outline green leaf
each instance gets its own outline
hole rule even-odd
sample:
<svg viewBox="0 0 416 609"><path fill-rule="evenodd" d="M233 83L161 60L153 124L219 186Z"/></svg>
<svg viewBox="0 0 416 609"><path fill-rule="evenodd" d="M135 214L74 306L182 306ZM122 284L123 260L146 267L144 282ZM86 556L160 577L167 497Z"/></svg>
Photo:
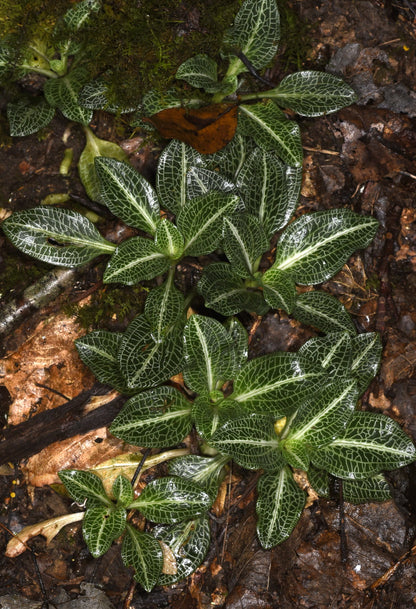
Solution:
<svg viewBox="0 0 416 609"><path fill-rule="evenodd" d="M292 467L307 471L309 467L311 458L312 448L300 440L293 440L289 442L281 444L282 455L286 463Z"/></svg>
<svg viewBox="0 0 416 609"><path fill-rule="evenodd" d="M255 273L262 254L268 250L269 242L259 220L256 216L245 213L224 218L223 237L223 248L226 255L231 264L232 269L235 274L244 278L248 278Z"/></svg>
<svg viewBox="0 0 416 609"><path fill-rule="evenodd" d="M156 537L161 540L169 546L173 552L176 559L176 563L177 571L175 575L162 574L158 581L159 585L170 585L191 575L201 564L208 550L210 542L210 530L208 518L201 518L184 523L183 522L167 527L157 527L155 531Z"/></svg>
<svg viewBox="0 0 416 609"><path fill-rule="evenodd" d="M235 182L247 158L255 146L254 141L249 137L245 137L236 132L232 140L223 148L219 151L210 155L205 155L204 160L208 169L219 171L220 174L234 182Z"/></svg>
<svg viewBox="0 0 416 609"><path fill-rule="evenodd" d="M335 209L309 214L305 214L290 224L284 231L279 240L276 251L276 259L274 265L278 269L290 272L297 283L305 285L320 283L328 279L338 272L355 250L367 247L375 235L379 223L374 218L361 216L348 209Z"/></svg>
<svg viewBox="0 0 416 609"><path fill-rule="evenodd" d="M204 395L197 397L194 401L192 409L192 418L194 421L197 432L205 441L210 442L212 435L229 420L239 418L247 414L241 405L237 402L231 399L220 399L217 403L213 400ZM220 390L218 393L224 398Z"/></svg>
<svg viewBox="0 0 416 609"><path fill-rule="evenodd" d="M74 68L67 74L58 78L51 78L46 81L43 88L46 100L52 107L57 107L67 119L86 125L90 123L93 115L93 111L79 105L78 100L78 95L82 87L88 79L88 73L82 68Z"/></svg>
<svg viewBox="0 0 416 609"><path fill-rule="evenodd" d="M186 455L173 460L169 464L169 474L175 476L191 480L201 486L211 497L214 500L217 495L219 487L224 477L224 467L229 460L229 457L219 454L214 457L205 457L197 455Z"/></svg>
<svg viewBox="0 0 416 609"><path fill-rule="evenodd" d="M287 107L301 115L311 117L318 116L336 111L355 102L357 97L353 89L341 79L329 73L316 71L300 71L285 77L277 87L264 93L264 97L271 98L280 106Z"/></svg>
<svg viewBox="0 0 416 609"><path fill-rule="evenodd" d="M95 167L100 183L100 195L103 201L113 214L120 218L128 225L142 230L154 235L159 219L159 203L155 192L151 185L146 181L144 177L128 164L112 158L100 157L95 159Z"/></svg>
<svg viewBox="0 0 416 609"><path fill-rule="evenodd" d="M76 470L62 470L57 473L59 477L65 486L72 499L79 503L83 503L86 499L90 500L91 499L99 504L109 507L113 506L106 493L101 479L96 475L88 471Z"/></svg>
<svg viewBox="0 0 416 609"><path fill-rule="evenodd" d="M230 456L241 466L250 469L256 469L275 470L280 468L284 462L279 446L279 441L274 429L272 416L261 414L250 414L229 420L213 434L209 441L210 445L221 452Z"/></svg>
<svg viewBox="0 0 416 609"><path fill-rule="evenodd" d="M176 73L176 78L184 80L193 87L203 89L209 93L217 92L219 83L217 81L217 65L215 61L206 55L200 54L190 58L180 65Z"/></svg>
<svg viewBox="0 0 416 609"><path fill-rule="evenodd" d="M280 20L275 0L245 0L235 18L233 26L228 30L224 38L222 56L232 56L239 52L243 53L256 70L266 66L272 59L276 53L280 34ZM232 73L237 74L247 71L240 60L235 59Z"/></svg>
<svg viewBox="0 0 416 609"><path fill-rule="evenodd" d="M15 103L9 102L7 106L7 116L9 123L10 135L14 137L25 136L35 133L49 124L55 114L55 108L51 106L44 98L34 101L27 98L22 98Z"/></svg>
<svg viewBox="0 0 416 609"><path fill-rule="evenodd" d="M112 493L116 500L118 504L123 507L127 507L134 499L134 494L132 486L130 480L124 476L120 474L116 478L112 486Z"/></svg>
<svg viewBox="0 0 416 609"><path fill-rule="evenodd" d="M269 239L276 232L285 226L293 215L297 202L297 198L293 197L289 200L286 176L286 168L274 152L268 152L257 147L250 155L244 164L239 174L237 182L247 211L253 215L257 215Z"/></svg>
<svg viewBox="0 0 416 609"><path fill-rule="evenodd" d="M158 337L162 337L170 327L180 320L184 313L185 304L183 295L175 286L173 280L173 275L168 275L167 280L161 285L151 290L147 296L144 310L146 318L150 323L152 329Z"/></svg>
<svg viewBox="0 0 416 609"><path fill-rule="evenodd" d="M218 173L202 167L195 167L191 166L187 174L187 195L189 200L205 195L209 192L214 191L225 193L230 193L236 191L236 187L234 183L229 180Z"/></svg>
<svg viewBox="0 0 416 609"><path fill-rule="evenodd" d="M301 294L297 297L293 314L295 318L304 324L313 326L324 332L347 332L352 335L356 335L356 330L351 318L342 303L333 296L325 292L319 291L314 291Z"/></svg>
<svg viewBox="0 0 416 609"><path fill-rule="evenodd" d="M328 472L316 468L311 464L307 471L307 475L308 481L313 490L321 497L329 498L330 494L330 485L329 476Z"/></svg>
<svg viewBox="0 0 416 609"><path fill-rule="evenodd" d="M114 253L115 245L104 239L90 221L79 213L69 210L50 207L41 207L14 213L2 223L2 228L6 235L16 247L25 253L45 262L67 267L79 266L88 262L99 255L105 253L110 254Z"/></svg>
<svg viewBox="0 0 416 609"><path fill-rule="evenodd" d="M361 480L379 473L383 470L391 470L408 464L414 461L416 457L416 450L410 439L403 431L397 423L385 415L367 412L354 412L343 435L337 438L330 444L313 453L312 462L318 468L327 470L333 475L341 478Z"/></svg>
<svg viewBox="0 0 416 609"><path fill-rule="evenodd" d="M82 0L69 9L65 14L63 19L68 30L75 31L80 29L88 22L90 17L93 12L98 12L101 7L101 0Z"/></svg>
<svg viewBox="0 0 416 609"><path fill-rule="evenodd" d="M223 218L228 215L232 214L239 202L239 197L235 195L226 195L215 192L211 192L203 196L198 197L188 202L186 206L182 209L177 218L177 225L185 240L185 253L189 256L198 256L211 253L217 248L221 240L222 234Z"/></svg>
<svg viewBox="0 0 416 609"><path fill-rule="evenodd" d="M242 279L236 275L228 263L213 263L204 268L202 276L197 286L197 290L203 297L205 302L205 306L212 309L225 316L229 316L234 315L242 311L255 312L259 315L263 315L268 311L269 307L265 302L262 293L258 290L248 289Z"/></svg>
<svg viewBox="0 0 416 609"><path fill-rule="evenodd" d="M122 372L130 389L140 388L144 389L154 387L167 380L172 376L182 371L183 363L183 343L182 328L175 325L161 338L154 335L153 328L144 315L139 315L130 324L125 333L119 349L119 364Z"/></svg>
<svg viewBox="0 0 416 609"><path fill-rule="evenodd" d="M380 365L380 360L382 352L382 345L379 333L365 333L352 338L351 343L352 353L351 372L357 379L360 394L366 390L371 381L377 373Z"/></svg>
<svg viewBox="0 0 416 609"><path fill-rule="evenodd" d="M132 237L119 245L107 264L103 279L105 283L121 283L125 285L134 285L139 283L140 281L152 279L168 270L170 266L170 261L158 249L152 240L141 237Z"/></svg>
<svg viewBox="0 0 416 609"><path fill-rule="evenodd" d="M264 298L271 308L278 309L282 309L290 314L293 310L295 306L297 295L295 283L289 274L274 267L272 267L264 273L262 277L263 291Z"/></svg>
<svg viewBox="0 0 416 609"><path fill-rule="evenodd" d="M86 138L87 138L86 145L81 154L78 164L78 170L81 181L87 193L88 197L94 201L100 201L100 184L94 162L95 158L102 156L114 158L120 161L127 161L127 156L123 150L117 144L98 138L89 128L85 128Z"/></svg>
<svg viewBox="0 0 416 609"><path fill-rule="evenodd" d="M221 387L225 381L230 380L235 369L236 354L231 336L220 322L215 319L194 314L189 319L184 330L184 354L185 360L184 379L188 387L197 393L208 393Z"/></svg>
<svg viewBox="0 0 416 609"><path fill-rule="evenodd" d="M142 107L142 115L150 116L159 112L165 109L182 106L182 100L175 89L170 89L166 91L153 90L148 91L143 97L141 105Z"/></svg>
<svg viewBox="0 0 416 609"><path fill-rule="evenodd" d="M143 447L160 448L177 444L183 440L189 433L192 427L191 410L191 405L174 387L163 386L143 392L129 399L111 425L110 430L113 435L131 444Z"/></svg>
<svg viewBox="0 0 416 609"><path fill-rule="evenodd" d="M121 550L121 554L123 562L126 566L132 566L135 571L135 579L143 587L146 592L150 592L159 580L163 565L163 557L160 545L156 539L148 533L136 530L135 528L128 524Z"/></svg>
<svg viewBox="0 0 416 609"><path fill-rule="evenodd" d="M288 208L295 210L298 204L302 184L303 170L302 166L296 167L292 167L286 164L285 169L286 182L288 201Z"/></svg>
<svg viewBox="0 0 416 609"><path fill-rule="evenodd" d="M16 50L6 44L2 41L0 41L0 79L9 77L14 68L15 60Z"/></svg>
<svg viewBox="0 0 416 609"><path fill-rule="evenodd" d="M93 507L86 510L83 521L82 530L84 539L90 552L94 558L98 558L108 551L111 546L113 541L119 537L123 532L126 526L126 512L125 508L115 509L112 507Z"/></svg>
<svg viewBox="0 0 416 609"><path fill-rule="evenodd" d="M111 332L103 330L98 330L89 333L81 338L75 340L75 345L83 363L89 367L100 382L115 388L123 394L126 390L125 382L118 365L118 350L120 346L123 335L122 333Z"/></svg>
<svg viewBox="0 0 416 609"><path fill-rule="evenodd" d="M324 377L323 373L319 371L311 371L306 360L300 357L295 353L281 352L259 357L251 360L245 365L235 379L233 395L229 396L241 403L248 411L260 413L270 413L277 419L290 414L310 393L315 387L321 383Z"/></svg>
<svg viewBox="0 0 416 609"><path fill-rule="evenodd" d="M330 443L333 439L342 435L353 412L358 398L358 392L355 380L348 379L344 380L337 380L327 384L319 390L315 391L312 396L303 403L290 425L290 430L284 441L286 450L290 450L291 443L300 442L311 447L318 448Z"/></svg>
<svg viewBox="0 0 416 609"><path fill-rule="evenodd" d="M140 495L129 507L136 508L148 519L157 523L171 524L202 515L208 510L211 504L211 500L208 494L195 483L175 476L165 477L154 480L147 485Z"/></svg>
<svg viewBox="0 0 416 609"><path fill-rule="evenodd" d="M224 325L232 340L236 357L236 366L232 376L234 376L247 361L248 353L248 335L247 331L240 321L237 318L233 317L227 320Z"/></svg>
<svg viewBox="0 0 416 609"><path fill-rule="evenodd" d="M291 166L300 167L302 163L303 153L299 127L297 123L286 118L284 114L271 100L264 103L259 103L251 105L239 105L239 127L243 135L248 135L254 138L257 145L264 150L274 150L284 162Z"/></svg>
<svg viewBox="0 0 416 609"><path fill-rule="evenodd" d="M109 86L103 78L97 78L86 83L82 88L78 96L78 101L81 106L94 110L104 110L111 113L118 114L128 113L133 111L137 108L130 106L121 106L116 102L108 98ZM101 155L104 156L113 156L111 155Z"/></svg>
<svg viewBox="0 0 416 609"><path fill-rule="evenodd" d="M184 240L182 235L174 224L164 217L158 224L155 235L155 245L160 252L166 257L174 261L179 259L182 255L184 247Z"/></svg>
<svg viewBox="0 0 416 609"><path fill-rule="evenodd" d="M382 502L391 499L391 494L389 486L385 478L382 474L379 474L363 480L343 480L343 496L346 501L357 504L369 502Z"/></svg>
<svg viewBox="0 0 416 609"><path fill-rule="evenodd" d="M187 203L187 174L190 167L203 166L205 165L204 157L190 146L177 140L172 140L166 147L161 154L159 159L158 170L156 178L157 182L157 191L162 206L177 215L180 210L184 208Z"/></svg>
<svg viewBox="0 0 416 609"><path fill-rule="evenodd" d="M269 549L287 539L298 522L306 502L306 494L297 485L293 478L292 473L288 467L283 467L279 472L263 474L258 483L258 496L256 510L258 518L257 532L262 548Z"/></svg>
<svg viewBox="0 0 416 609"><path fill-rule="evenodd" d="M331 332L323 337L315 337L310 339L299 349L298 354L303 356L311 365L314 369L321 369L325 370L330 378L344 378L353 376L351 368L352 357L351 344L353 340L348 332Z"/></svg>

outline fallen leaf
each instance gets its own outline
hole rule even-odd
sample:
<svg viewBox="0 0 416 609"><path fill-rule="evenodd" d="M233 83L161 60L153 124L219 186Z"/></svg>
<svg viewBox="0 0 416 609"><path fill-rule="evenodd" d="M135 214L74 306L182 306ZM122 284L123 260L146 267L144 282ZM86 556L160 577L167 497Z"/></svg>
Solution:
<svg viewBox="0 0 416 609"><path fill-rule="evenodd" d="M53 518L31 525L25 527L9 541L6 550L5 555L10 558L15 558L24 552L27 548L27 542L34 537L41 535L45 537L48 544L55 537L64 526L82 520L86 512L82 511Z"/></svg>
<svg viewBox="0 0 416 609"><path fill-rule="evenodd" d="M190 145L202 154L211 154L225 147L232 139L236 131L238 106L226 104L214 104L209 106L196 109L178 108L169 108L143 120L151 123L160 133L164 138L180 140Z"/></svg>

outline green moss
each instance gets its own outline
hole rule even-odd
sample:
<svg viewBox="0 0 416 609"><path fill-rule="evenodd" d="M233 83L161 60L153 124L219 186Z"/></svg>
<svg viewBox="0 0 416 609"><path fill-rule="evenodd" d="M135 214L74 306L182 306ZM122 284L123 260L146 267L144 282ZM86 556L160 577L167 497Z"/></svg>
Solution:
<svg viewBox="0 0 416 609"><path fill-rule="evenodd" d="M289 72L302 69L308 56L308 54L312 46L312 40L310 36L311 25L300 18L298 14L291 6L290 0L279 0L278 4L281 20L281 34L280 61L284 70Z"/></svg>
<svg viewBox="0 0 416 609"><path fill-rule="evenodd" d="M90 330L99 328L118 329L122 326L126 325L137 315L143 311L145 299L147 292L146 288L140 286L127 287L119 288L111 286L106 286L92 294L90 303L82 306L76 303L69 303L64 305L63 309L66 314L70 316L75 316L81 326Z"/></svg>
<svg viewBox="0 0 416 609"><path fill-rule="evenodd" d="M48 265L38 261L29 261L22 260L22 255L16 251L16 253L8 252L5 258L0 275L0 299L19 292L28 286L34 283L50 269Z"/></svg>

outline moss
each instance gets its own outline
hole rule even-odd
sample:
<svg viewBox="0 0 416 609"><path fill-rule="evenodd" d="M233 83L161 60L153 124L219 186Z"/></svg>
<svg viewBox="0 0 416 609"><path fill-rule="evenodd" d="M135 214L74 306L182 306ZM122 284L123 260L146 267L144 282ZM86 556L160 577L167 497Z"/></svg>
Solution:
<svg viewBox="0 0 416 609"><path fill-rule="evenodd" d="M311 29L311 25L300 18L298 14L291 6L289 0L279 0L278 3L281 20L281 33L280 62L284 71L291 72L295 70L301 70L307 60L309 52L312 46L312 40L309 34Z"/></svg>
<svg viewBox="0 0 416 609"><path fill-rule="evenodd" d="M137 315L143 311L144 303L147 292L146 287L138 286L118 288L113 286L106 286L102 289L93 293L89 304L81 306L76 303L68 303L64 305L63 310L67 315L76 317L81 326L90 330L92 329L103 328L114 330L121 330Z"/></svg>
<svg viewBox="0 0 416 609"><path fill-rule="evenodd" d="M93 77L103 76L110 86L110 99L118 101L123 105L136 105L146 91L152 88L165 91L173 82L177 68L186 59L198 53L206 53L217 58L224 32L232 22L243 0L166 0L156 3L152 0L103 0L102 9L91 15L89 22L72 36L87 48L83 61ZM62 23L62 16L75 3L68 0L16 0L3 0L0 12L0 38L5 39L14 46L17 55L35 38L42 39L42 45L51 48L57 41L54 29L56 24ZM57 28L59 38L65 36L65 29Z"/></svg>
<svg viewBox="0 0 416 609"><path fill-rule="evenodd" d="M8 252L3 263L0 275L0 298L5 297L18 292L35 282L51 268L47 264L37 261L29 261L22 260L22 255L19 253Z"/></svg>

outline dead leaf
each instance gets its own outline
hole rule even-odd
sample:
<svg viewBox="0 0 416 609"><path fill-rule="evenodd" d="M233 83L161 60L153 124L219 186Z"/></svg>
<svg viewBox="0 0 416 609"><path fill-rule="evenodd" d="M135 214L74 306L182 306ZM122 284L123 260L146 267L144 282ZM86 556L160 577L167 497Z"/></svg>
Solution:
<svg viewBox="0 0 416 609"><path fill-rule="evenodd" d="M224 104L215 104L197 109L177 108L169 108L143 120L151 123L160 133L163 137L169 139L173 138L184 142L190 145L202 154L211 154L220 150L230 142L236 132L238 107L234 105Z"/></svg>
<svg viewBox="0 0 416 609"><path fill-rule="evenodd" d="M45 537L47 541L47 545L56 536L63 527L69 524L80 521L84 518L85 512L82 511L53 518L31 525L25 527L9 541L6 550L5 555L10 558L15 558L24 552L27 548L27 542L34 537L41 535Z"/></svg>

